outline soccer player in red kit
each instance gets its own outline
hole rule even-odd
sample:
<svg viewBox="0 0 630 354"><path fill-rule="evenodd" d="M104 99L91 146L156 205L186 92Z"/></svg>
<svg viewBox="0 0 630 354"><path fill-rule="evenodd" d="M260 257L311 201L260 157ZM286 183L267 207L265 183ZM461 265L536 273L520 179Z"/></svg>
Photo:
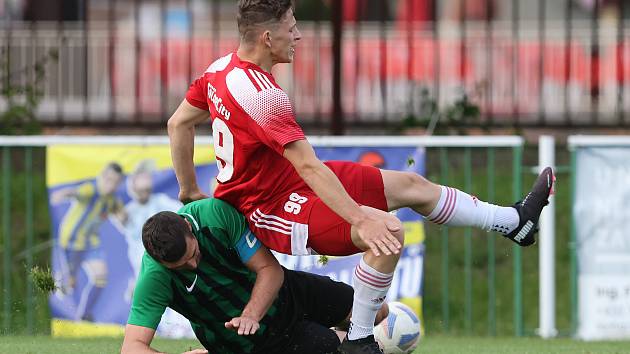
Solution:
<svg viewBox="0 0 630 354"><path fill-rule="evenodd" d="M172 159L180 187L180 199L185 202L207 197L198 188L193 162L194 127L211 117L214 147L219 171L214 196L232 204L247 217L251 229L264 244L270 248L287 254L302 255L310 254L343 255L365 252L354 273L354 301L349 332L339 349L341 353L381 353L372 335L375 316L388 291L404 239L402 223L388 211L409 206L432 222L449 225L474 226L490 231L496 231L522 246L533 245L538 218L549 196L553 181L552 169L545 169L523 201L507 208L486 203L454 188L434 184L415 173L385 170L349 162L320 162L296 121L288 96L276 83L270 71L275 64L292 62L300 35L293 13L292 0L239 0L237 21L241 40L237 51L226 55L212 63L203 75L192 84L184 100L168 122Z"/></svg>

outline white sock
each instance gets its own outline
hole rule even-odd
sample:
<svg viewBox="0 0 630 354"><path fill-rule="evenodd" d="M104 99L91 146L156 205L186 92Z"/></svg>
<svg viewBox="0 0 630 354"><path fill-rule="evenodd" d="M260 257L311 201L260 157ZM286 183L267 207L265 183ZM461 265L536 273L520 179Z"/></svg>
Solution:
<svg viewBox="0 0 630 354"><path fill-rule="evenodd" d="M452 226L475 226L487 231L496 231L503 234L507 234L517 228L519 223L519 219L518 212L513 207L504 207L491 204L480 200L473 196L451 187L441 186L441 196L435 208L427 217L427 219L436 223Z"/></svg>
<svg viewBox="0 0 630 354"><path fill-rule="evenodd" d="M385 299L393 278L393 273L386 274L378 271L367 264L362 257L359 264L357 265L353 276L354 286L354 299L350 326L347 336L349 340L354 340L367 337L373 334L374 323L377 313Z"/></svg>

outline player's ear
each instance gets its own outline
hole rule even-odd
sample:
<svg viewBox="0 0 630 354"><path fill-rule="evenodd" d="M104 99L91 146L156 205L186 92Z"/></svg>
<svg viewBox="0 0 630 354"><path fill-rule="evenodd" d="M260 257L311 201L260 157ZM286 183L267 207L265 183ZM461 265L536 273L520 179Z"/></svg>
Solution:
<svg viewBox="0 0 630 354"><path fill-rule="evenodd" d="M271 48L271 34L269 30L265 31L264 31L262 35L263 37L263 41L267 47Z"/></svg>
<svg viewBox="0 0 630 354"><path fill-rule="evenodd" d="M188 226L189 229L192 233L192 226L189 221L184 218L184 220Z"/></svg>

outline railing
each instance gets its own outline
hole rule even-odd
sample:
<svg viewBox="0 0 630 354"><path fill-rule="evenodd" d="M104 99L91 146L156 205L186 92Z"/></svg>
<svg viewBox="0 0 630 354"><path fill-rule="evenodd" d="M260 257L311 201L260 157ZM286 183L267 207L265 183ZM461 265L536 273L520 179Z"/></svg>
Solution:
<svg viewBox="0 0 630 354"><path fill-rule="evenodd" d="M480 126L530 126L629 127L627 113L630 108L630 29L624 21L614 23L570 18L544 21L520 19L517 12L511 20L421 23L393 21L385 18L381 21L346 22L342 25L340 86L342 115L333 115L333 80L335 60L332 54L334 34L326 19L299 22L303 36L293 65L280 65L275 72L278 82L290 93L299 121L308 127L327 128L336 118L347 128L365 126L396 127L408 116L427 118L427 108L435 102L444 109L466 94L481 108L481 119L464 124ZM58 51L59 59L46 65L47 79L35 84L45 92L36 115L47 126L161 126L183 98L188 86L213 60L237 47L238 38L234 20L221 20L213 14L202 22L194 20L195 14L188 8L189 21L177 26L168 21L163 11L154 27L140 26L138 16L131 7L127 18L73 23L53 22L9 22L0 32L0 46L12 72L29 65L50 49ZM32 79L25 75L12 80L27 82ZM7 105L0 99L0 111Z"/></svg>
<svg viewBox="0 0 630 354"><path fill-rule="evenodd" d="M536 287L537 251L532 248L522 250L497 235L469 229L440 227L427 223L424 296L425 317L429 331L483 335L532 335L537 325L536 317L537 299ZM49 317L45 295L34 290L27 272L33 265L50 265L51 232L49 228L47 192L44 179L45 146L56 143L73 144L167 144L166 137L52 137L0 137L2 161L2 235L1 240L3 288L2 331L16 333L44 333L48 331ZM524 149L523 139L516 137L369 137L371 145L411 142L427 148L427 177L433 181L454 186L494 203L508 205L522 197L523 187L530 185L534 175L523 167L524 157L533 151ZM310 139L315 146L365 144L366 139L361 137L314 137ZM566 233L568 226L558 225L558 233ZM569 291L559 285L559 293ZM208 141L200 138L198 143Z"/></svg>

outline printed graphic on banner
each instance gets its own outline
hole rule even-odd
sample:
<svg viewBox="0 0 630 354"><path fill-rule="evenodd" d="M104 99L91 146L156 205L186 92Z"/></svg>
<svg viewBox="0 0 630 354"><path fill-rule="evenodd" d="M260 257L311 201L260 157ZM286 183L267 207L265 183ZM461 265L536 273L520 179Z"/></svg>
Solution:
<svg viewBox="0 0 630 354"><path fill-rule="evenodd" d="M630 338L630 239L628 235L628 220L630 220L630 186L627 181L630 176L630 148L580 148L577 152L576 181L576 192L574 210L576 233L578 264L578 323L577 336L583 339L594 340Z"/></svg>
<svg viewBox="0 0 630 354"><path fill-rule="evenodd" d="M117 325L120 333L127 319L136 278L144 250L141 239L141 227L148 217L161 210L178 210L182 204L177 200L178 186L171 164L169 147L111 146L68 146L56 145L47 150L47 179L54 244L52 258L53 273L60 287L50 298L53 335L76 336L110 335L116 333L115 327L101 325L106 323ZM189 322L169 308L156 332L162 336L193 336ZM211 146L198 146L195 155L199 181L211 181L217 172ZM89 324L95 321L99 326Z"/></svg>
<svg viewBox="0 0 630 354"><path fill-rule="evenodd" d="M161 210L177 210L181 205L177 199L178 184L171 166L169 146L76 146L56 145L47 149L47 179L54 243L52 258L53 274L61 287L50 297L53 336L87 336L121 334L127 320L135 282L144 250L141 239L141 227L148 217ZM421 305L424 230L419 216L408 210L402 210L397 213L405 225L407 241L388 297L389 301L400 300L406 302L420 313ZM315 148L321 160L351 160L383 168L414 171L424 174L424 150L411 147L381 148ZM331 259L327 265L316 265L317 257L291 257L280 255L280 260L287 266L329 275L336 279L350 283L352 271L358 260L357 256ZM197 146L194 154L197 177L203 191L210 195L216 182L217 168L212 146ZM169 337L194 337L188 321L170 309L164 315L157 331L157 335Z"/></svg>

